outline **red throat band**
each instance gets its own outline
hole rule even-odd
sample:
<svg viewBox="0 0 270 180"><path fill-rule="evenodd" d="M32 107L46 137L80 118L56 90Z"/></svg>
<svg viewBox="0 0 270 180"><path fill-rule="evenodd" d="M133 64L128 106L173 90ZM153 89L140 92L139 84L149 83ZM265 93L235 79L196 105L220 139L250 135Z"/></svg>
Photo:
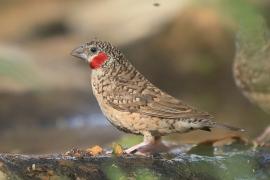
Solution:
<svg viewBox="0 0 270 180"><path fill-rule="evenodd" d="M98 55L94 56L92 60L90 62L90 67L91 69L95 69L100 68L103 63L107 60L108 60L108 56L103 52L100 52Z"/></svg>

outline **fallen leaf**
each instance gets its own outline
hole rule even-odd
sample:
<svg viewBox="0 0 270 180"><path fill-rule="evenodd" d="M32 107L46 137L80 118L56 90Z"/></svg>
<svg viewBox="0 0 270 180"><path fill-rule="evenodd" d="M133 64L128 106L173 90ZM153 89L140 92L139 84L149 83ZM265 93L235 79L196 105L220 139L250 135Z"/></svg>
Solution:
<svg viewBox="0 0 270 180"><path fill-rule="evenodd" d="M73 148L73 149L64 153L65 156L80 157L84 155L85 154L82 150L75 148Z"/></svg>
<svg viewBox="0 0 270 180"><path fill-rule="evenodd" d="M117 156L117 157L122 155L124 152L124 151L121 145L116 143L113 143L113 154Z"/></svg>
<svg viewBox="0 0 270 180"><path fill-rule="evenodd" d="M101 154L103 151L103 150L100 146L96 145L90 148L86 149L86 152L91 155L94 156Z"/></svg>

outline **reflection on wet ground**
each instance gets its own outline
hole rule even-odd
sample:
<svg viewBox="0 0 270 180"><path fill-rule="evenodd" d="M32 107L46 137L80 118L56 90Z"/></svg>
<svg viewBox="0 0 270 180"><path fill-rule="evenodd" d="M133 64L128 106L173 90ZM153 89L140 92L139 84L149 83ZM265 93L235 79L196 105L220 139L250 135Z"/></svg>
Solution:
<svg viewBox="0 0 270 180"><path fill-rule="evenodd" d="M18 126L15 128L9 129L5 129L0 132L0 140L1 144L0 149L1 152L26 153L32 153L36 154L41 153L64 152L74 147L85 148L96 144L103 145L108 144L120 137L120 132L106 122L106 120L101 114L97 113L87 116L77 116L71 117L65 120L64 119L56 121L56 125L49 127L45 127L33 125L25 126Z"/></svg>
<svg viewBox="0 0 270 180"><path fill-rule="evenodd" d="M0 152L32 153L36 154L41 153L64 152L74 147L85 148L96 144L103 145L108 144L120 137L121 133L109 124L109 123L101 113L97 105L87 97L89 93L74 93L52 92L54 93L36 94L12 95L0 95L1 99L0 128Z"/></svg>

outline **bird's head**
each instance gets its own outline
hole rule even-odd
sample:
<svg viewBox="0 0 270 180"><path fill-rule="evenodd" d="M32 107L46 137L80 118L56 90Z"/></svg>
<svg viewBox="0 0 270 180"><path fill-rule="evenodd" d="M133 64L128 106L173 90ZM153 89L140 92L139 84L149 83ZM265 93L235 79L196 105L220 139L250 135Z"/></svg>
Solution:
<svg viewBox="0 0 270 180"><path fill-rule="evenodd" d="M74 49L71 53L71 55L79 58L86 61L89 64L90 68L96 70L96 69L105 68L109 66L114 62L120 59L123 59L120 57L123 57L122 53L116 48L112 46L109 42L101 41L94 40L94 41L89 42L82 45Z"/></svg>

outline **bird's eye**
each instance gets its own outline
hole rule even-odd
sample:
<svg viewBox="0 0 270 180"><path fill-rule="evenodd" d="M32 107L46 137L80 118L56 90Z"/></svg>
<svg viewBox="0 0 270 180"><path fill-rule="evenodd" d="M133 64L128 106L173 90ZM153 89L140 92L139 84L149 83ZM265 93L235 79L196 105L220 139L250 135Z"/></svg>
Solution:
<svg viewBox="0 0 270 180"><path fill-rule="evenodd" d="M97 48L96 47L92 47L91 46L90 51L93 53L97 52Z"/></svg>

